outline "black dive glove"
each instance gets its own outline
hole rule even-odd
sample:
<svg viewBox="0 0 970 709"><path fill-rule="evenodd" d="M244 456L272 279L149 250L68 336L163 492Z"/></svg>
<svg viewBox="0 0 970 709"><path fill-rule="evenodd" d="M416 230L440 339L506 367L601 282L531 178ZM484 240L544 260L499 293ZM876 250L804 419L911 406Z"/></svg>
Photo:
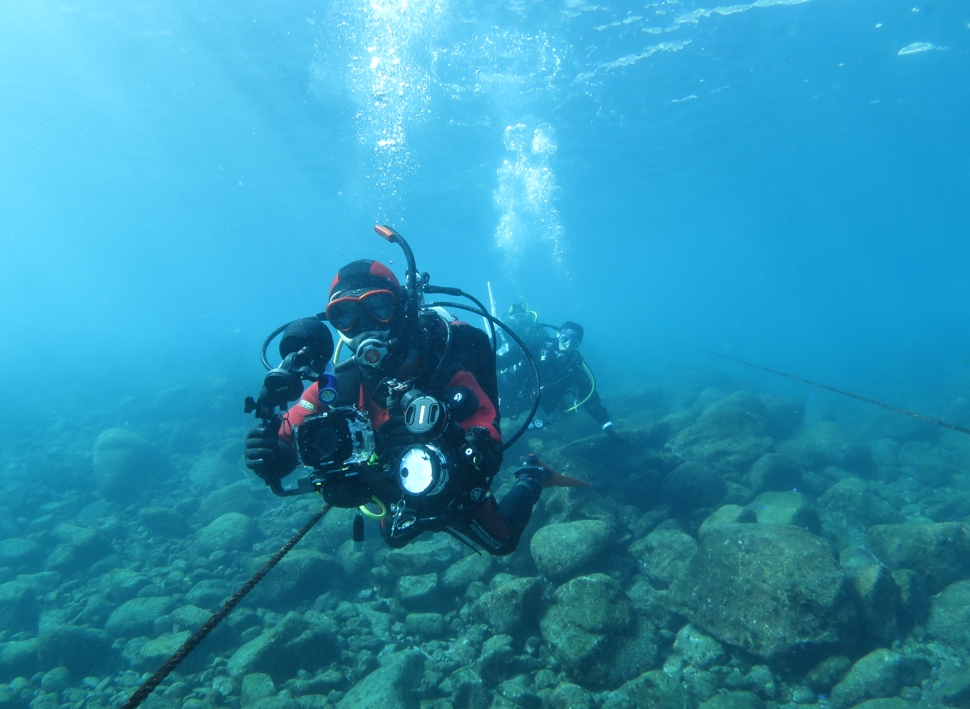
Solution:
<svg viewBox="0 0 970 709"><path fill-rule="evenodd" d="M405 424L405 417L402 415L391 416L378 430L376 436L378 444L378 450L382 452L386 450L405 447L419 440L417 436L409 431Z"/></svg>
<svg viewBox="0 0 970 709"><path fill-rule="evenodd" d="M249 468L268 484L277 483L297 466L297 460L295 452L279 439L277 426L270 424L263 423L251 429L245 440L245 464Z"/></svg>

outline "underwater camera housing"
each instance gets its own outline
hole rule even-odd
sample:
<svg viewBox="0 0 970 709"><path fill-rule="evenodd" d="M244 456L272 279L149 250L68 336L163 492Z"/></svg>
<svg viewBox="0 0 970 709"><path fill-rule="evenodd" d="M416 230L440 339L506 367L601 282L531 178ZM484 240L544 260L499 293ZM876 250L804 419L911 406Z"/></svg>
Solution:
<svg viewBox="0 0 970 709"><path fill-rule="evenodd" d="M307 418L293 429L298 458L302 465L313 468L316 474L324 475L341 472L360 464L368 464L375 450L373 429L365 414L354 407L339 407Z"/></svg>
<svg viewBox="0 0 970 709"><path fill-rule="evenodd" d="M332 409L308 418L292 429L299 463L313 469L311 476L314 488L319 490L329 504L344 508L355 508L370 501L377 478L382 475L380 466L376 465L374 433L366 414L351 405Z"/></svg>

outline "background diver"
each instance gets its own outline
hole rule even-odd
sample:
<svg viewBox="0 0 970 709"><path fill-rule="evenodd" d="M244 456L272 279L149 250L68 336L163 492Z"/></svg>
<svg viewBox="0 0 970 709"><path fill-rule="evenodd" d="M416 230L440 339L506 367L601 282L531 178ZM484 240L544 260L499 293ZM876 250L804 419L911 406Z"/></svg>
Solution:
<svg viewBox="0 0 970 709"><path fill-rule="evenodd" d="M548 414L576 411L581 408L586 411L609 437L613 438L617 435L612 421L596 389L595 377L579 350L582 344L584 333L583 327L572 321L566 321L559 328L555 339L547 340L539 351L537 361L540 378L540 407Z"/></svg>
<svg viewBox="0 0 970 709"><path fill-rule="evenodd" d="M335 436L325 428L313 438L314 425L349 410L351 438L365 436L352 422L357 415L372 429L373 452L367 461L322 477L321 492L331 505L354 508L376 499L387 512L380 520L383 539L392 547L401 547L426 530L456 533L498 556L514 551L544 486L585 484L553 473L532 456L516 471L517 481L499 504L489 488L502 462L502 441L498 409L494 353L485 333L430 308L418 308L418 297L410 279L417 279L409 249L397 233L389 230L409 255L409 289L402 288L396 276L383 264L369 260L357 260L340 269L330 287L326 317L353 355L337 365L331 383L315 380L279 420L265 420L250 431L245 442L245 464L276 490L280 480L294 470L298 463L319 467L313 456L327 436Z"/></svg>
<svg viewBox="0 0 970 709"><path fill-rule="evenodd" d="M536 312L529 309L524 302L512 304L503 319L519 336L527 348L527 353L518 346L505 343L499 351L498 363L499 383L502 407L514 414L524 411L529 404L531 385L528 361L530 357L537 362L540 381L540 406L547 415L554 415L558 412L569 413L583 408L611 438L616 436L614 425L596 389L595 377L579 350L583 342L584 327L572 321L566 321L558 328L540 323ZM550 335L550 330L558 330L556 335Z"/></svg>

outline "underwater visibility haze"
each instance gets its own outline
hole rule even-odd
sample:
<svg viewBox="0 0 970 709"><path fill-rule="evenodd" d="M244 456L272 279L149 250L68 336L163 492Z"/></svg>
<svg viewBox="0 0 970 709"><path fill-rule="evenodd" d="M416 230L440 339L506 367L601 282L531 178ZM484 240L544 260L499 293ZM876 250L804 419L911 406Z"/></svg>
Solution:
<svg viewBox="0 0 970 709"><path fill-rule="evenodd" d="M529 454L592 486L545 489L517 550L506 558L479 555L444 533L389 551L370 521L363 551L354 552L347 510L330 513L146 702L147 707L550 707L965 707L970 699L970 436L718 357L741 359L970 429L970 4L940 1L757 0L753 3L423 0L109 3L8 0L0 12L0 707L117 707L319 507L315 495L276 498L243 464L243 438L256 421L242 407L263 381L258 348L274 327L324 311L336 270L362 257L386 262L403 282L406 259L372 227L389 224L405 236L432 284L462 288L488 304L490 283L499 315L520 302L553 327L573 320L586 330L581 349L618 436L605 435L581 387L572 411L546 412L508 452L492 487L498 497L513 486L520 458ZM525 413L503 406L506 439L525 421Z"/></svg>

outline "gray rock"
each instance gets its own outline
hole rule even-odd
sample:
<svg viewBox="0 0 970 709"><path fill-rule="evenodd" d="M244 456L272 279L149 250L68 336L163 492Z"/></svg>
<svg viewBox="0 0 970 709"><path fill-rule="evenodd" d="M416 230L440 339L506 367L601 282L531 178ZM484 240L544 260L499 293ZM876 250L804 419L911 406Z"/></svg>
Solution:
<svg viewBox="0 0 970 709"><path fill-rule="evenodd" d="M417 709L418 701L413 692L419 685L423 677L424 656L419 650L405 650L407 651L386 654L382 659L380 668L374 671L352 687L337 704L337 709Z"/></svg>
<svg viewBox="0 0 970 709"><path fill-rule="evenodd" d="M242 678L241 695L241 706L245 708L264 698L276 696L276 687L272 679L268 674L262 673L252 673L246 675Z"/></svg>
<svg viewBox="0 0 970 709"><path fill-rule="evenodd" d="M755 694L749 691L735 691L722 694L716 694L702 703L698 709L762 709L763 703L761 699Z"/></svg>
<svg viewBox="0 0 970 709"><path fill-rule="evenodd" d="M902 523L904 519L902 515L894 509L885 501L870 492L868 483L856 477L850 477L842 480L831 486L818 500L818 509L824 519L849 529L864 531L874 525Z"/></svg>
<svg viewBox="0 0 970 709"><path fill-rule="evenodd" d="M684 664L699 670L706 670L722 661L724 657L724 648L719 642L691 624L687 624L677 634L674 644L674 651L684 660Z"/></svg>
<svg viewBox="0 0 970 709"><path fill-rule="evenodd" d="M840 655L826 658L813 667L806 676L807 681L814 691L820 694L828 694L834 685L841 681L852 667L852 662L845 656Z"/></svg>
<svg viewBox="0 0 970 709"><path fill-rule="evenodd" d="M927 592L931 594L937 593L951 583L970 577L970 524L950 522L924 525L878 525L870 527L865 538L868 550L892 570L911 569L917 572L925 584Z"/></svg>
<svg viewBox="0 0 970 709"><path fill-rule="evenodd" d="M941 699L944 706L965 709L970 705L970 668L963 666L963 663L948 663L942 663L932 690L932 696Z"/></svg>
<svg viewBox="0 0 970 709"><path fill-rule="evenodd" d="M189 526L183 515L176 510L164 507L151 506L139 509L139 522L152 533L163 536L178 537L185 536L189 531Z"/></svg>
<svg viewBox="0 0 970 709"><path fill-rule="evenodd" d="M681 531L672 529L658 529L629 546L629 552L640 564L644 575L658 588L665 589L686 570L698 547L698 541Z"/></svg>
<svg viewBox="0 0 970 709"><path fill-rule="evenodd" d="M870 477L876 473L876 465L871 452L867 445L856 441L849 437L843 429L831 422L821 422L803 426L797 433L795 438L779 445L776 451L804 470L809 470L833 466L858 474L863 477Z"/></svg>
<svg viewBox="0 0 970 709"><path fill-rule="evenodd" d="M41 688L45 691L57 694L71 685L71 676L70 672L66 667L60 666L46 672L41 680Z"/></svg>
<svg viewBox="0 0 970 709"><path fill-rule="evenodd" d="M138 646L137 661L133 663L135 669L145 672L154 671L172 656L192 635L192 631L187 630L176 633L165 633ZM190 656L183 667L183 671L199 668L203 658L199 656L194 657Z"/></svg>
<svg viewBox="0 0 970 709"><path fill-rule="evenodd" d="M294 549L268 574L252 593L252 600L256 605L280 611L285 611L293 608L306 601L311 601L333 586L340 576L341 567L334 557L311 549ZM268 557L254 560L254 566L261 566Z"/></svg>
<svg viewBox="0 0 970 709"><path fill-rule="evenodd" d="M540 573L546 578L555 583L559 583L591 570L599 569L604 561L613 536L611 526L602 520L579 520L579 521L545 525L537 530L531 541L530 549L533 560Z"/></svg>
<svg viewBox="0 0 970 709"><path fill-rule="evenodd" d="M226 513L235 512L251 516L257 514L260 509L260 502L254 497L252 485L245 481L242 481L219 488L203 496L196 517L199 523L203 525L209 524Z"/></svg>
<svg viewBox="0 0 970 709"><path fill-rule="evenodd" d="M24 574L18 575L16 581L24 584L30 588L38 596L52 592L58 589L62 582L62 578L60 574L56 572L40 572L33 574Z"/></svg>
<svg viewBox="0 0 970 709"><path fill-rule="evenodd" d="M269 674L278 684L294 677L300 669L312 671L335 660L343 647L339 634L339 627L333 619L318 612L309 611L302 616L295 612L287 613L279 623L239 648L229 660L227 667L231 677L237 680L248 673L259 672Z"/></svg>
<svg viewBox="0 0 970 709"><path fill-rule="evenodd" d="M232 484L245 478L246 474L242 466L233 465L222 452L215 454L204 454L195 459L188 473L188 478L194 487L209 490ZM238 459L242 454L242 447L236 443L239 452L234 456Z"/></svg>
<svg viewBox="0 0 970 709"><path fill-rule="evenodd" d="M249 705L249 709L302 709L300 703L296 700L290 697L283 695L278 696L262 698Z"/></svg>
<svg viewBox="0 0 970 709"><path fill-rule="evenodd" d="M669 588L675 609L693 623L723 642L738 646L760 657L768 659L799 648L833 644L850 637L855 610L845 587L845 578L826 542L805 530L789 526L719 525L704 538L687 571Z"/></svg>
<svg viewBox="0 0 970 709"><path fill-rule="evenodd" d="M34 591L26 584L20 581L11 581L0 585L0 628L11 631L36 629L39 616L39 608Z"/></svg>
<svg viewBox="0 0 970 709"><path fill-rule="evenodd" d="M544 585L540 578L517 578L500 585L493 590L483 594L475 603L475 611L486 620L495 634L512 634L526 627L534 626L540 614L541 602Z"/></svg>
<svg viewBox="0 0 970 709"><path fill-rule="evenodd" d="M52 531L52 536L62 542L54 549L45 562L45 569L68 573L89 568L95 563L111 553L113 549L108 539L99 531L67 524L59 524Z"/></svg>
<svg viewBox="0 0 970 709"><path fill-rule="evenodd" d="M717 509L709 516L704 521L698 531L698 538L702 539L715 528L721 525L730 524L736 524L757 523L757 517L754 512L749 508L734 504L726 504Z"/></svg>
<svg viewBox="0 0 970 709"><path fill-rule="evenodd" d="M396 586L396 596L402 605L411 610L432 610L437 608L441 595L436 573L429 573L416 576L403 576L398 579Z"/></svg>
<svg viewBox="0 0 970 709"><path fill-rule="evenodd" d="M136 500L158 475L160 471L160 462L152 446L142 437L128 430L115 428L107 430L100 434L95 443L93 451L93 480L104 498L117 502L130 502Z"/></svg>
<svg viewBox="0 0 970 709"><path fill-rule="evenodd" d="M771 491L789 491L797 489L802 484L802 470L791 461L783 456L770 453L761 457L752 467L747 474L749 487L756 493Z"/></svg>
<svg viewBox="0 0 970 709"><path fill-rule="evenodd" d="M873 638L888 645L892 644L899 632L898 622L899 590L889 570L883 565L876 563L851 567L840 561L850 582L849 587L853 594L860 610L860 618L866 632Z"/></svg>
<svg viewBox="0 0 970 709"><path fill-rule="evenodd" d="M52 623L43 625L37 640L37 651L43 667L65 666L72 674L84 676L101 672L113 656L111 639L105 631L84 627Z"/></svg>
<svg viewBox="0 0 970 709"><path fill-rule="evenodd" d="M663 481L663 488L667 503L677 511L686 512L698 509L713 507L719 504L727 493L727 486L711 466L701 462L685 462L669 473Z"/></svg>
<svg viewBox="0 0 970 709"><path fill-rule="evenodd" d="M692 709L694 702L680 681L661 670L651 670L626 683L610 696L603 705L604 709L626 709L631 707L654 707L666 709Z"/></svg>
<svg viewBox="0 0 970 709"><path fill-rule="evenodd" d="M452 679L452 687L451 700L453 706L470 709L485 709L489 706L488 697L482 678L470 667L462 667L454 675Z"/></svg>
<svg viewBox="0 0 970 709"><path fill-rule="evenodd" d="M856 662L845 677L833 688L830 697L832 705L836 709L844 709L855 706L864 700L896 696L905 686L918 685L929 676L932 670L932 664L927 658L916 655L904 655L883 648L873 651Z"/></svg>
<svg viewBox="0 0 970 709"><path fill-rule="evenodd" d="M439 613L410 613L405 618L405 626L410 634L423 639L437 638L445 635L449 632L449 627L443 616Z"/></svg>
<svg viewBox="0 0 970 709"><path fill-rule="evenodd" d="M716 401L706 408L696 422L682 430L673 441L673 449L690 460L722 465L743 472L770 450L773 440L770 436L768 422L769 412L762 398L748 392L735 392Z"/></svg>
<svg viewBox="0 0 970 709"><path fill-rule="evenodd" d="M758 523L762 525L775 524L792 525L816 533L821 533L821 523L817 512L815 508L804 494L794 491L783 492L765 492L759 495L749 506L756 514Z"/></svg>
<svg viewBox="0 0 970 709"><path fill-rule="evenodd" d="M454 545L447 535L436 535L429 540L416 541L400 549L393 549L386 554L384 563L394 576L406 575L417 576L432 573L443 572L458 556L460 552Z"/></svg>
<svg viewBox="0 0 970 709"><path fill-rule="evenodd" d="M852 709L919 709L917 707L926 706L918 702L907 700L901 697L887 697L867 700L855 705Z"/></svg>
<svg viewBox="0 0 970 709"><path fill-rule="evenodd" d="M151 634L155 621L158 617L166 615L174 606L173 600L168 597L143 597L130 600L122 604L110 614L105 625L105 630L114 637L131 638Z"/></svg>
<svg viewBox="0 0 970 709"><path fill-rule="evenodd" d="M250 551L255 540L256 528L252 518L237 512L230 512L220 516L199 531L196 535L200 551L204 554L209 554L217 550L229 551L233 550Z"/></svg>
<svg viewBox="0 0 970 709"><path fill-rule="evenodd" d="M500 634L488 638L483 644L478 659L471 665L477 675L490 684L495 684L501 681L507 674L509 665L515 654L512 645L513 640L510 635Z"/></svg>
<svg viewBox="0 0 970 709"><path fill-rule="evenodd" d="M963 650L970 650L970 581L960 581L950 585L932 599L930 607L929 620L926 627L927 631L934 637L951 646Z"/></svg>
<svg viewBox="0 0 970 709"><path fill-rule="evenodd" d="M953 474L957 467L948 460L934 444L924 442L904 444L899 450L898 457L900 467L904 473L915 480L919 484L926 487L935 488L945 487L951 483Z"/></svg>
<svg viewBox="0 0 970 709"><path fill-rule="evenodd" d="M490 575L494 566L494 557L489 554L478 554L472 553L460 559L451 565L441 576L441 583L446 589L454 591L463 591L473 581L482 581Z"/></svg>
<svg viewBox="0 0 970 709"><path fill-rule="evenodd" d="M41 669L40 659L38 655L38 642L35 637L24 641L9 641L0 643L0 682L8 682L18 677L30 677Z"/></svg>
<svg viewBox="0 0 970 709"><path fill-rule="evenodd" d="M541 632L551 651L573 680L586 687L615 687L643 672L656 659L658 651L655 628L646 622L640 622L634 613L631 601L613 579L601 573L576 578L560 587L555 594L555 604L540 621Z"/></svg>
<svg viewBox="0 0 970 709"><path fill-rule="evenodd" d="M43 556L43 552L39 544L31 539L19 537L0 540L0 567L11 567L17 572L31 571L37 569Z"/></svg>
<svg viewBox="0 0 970 709"><path fill-rule="evenodd" d="M565 682L559 684L548 696L547 701L550 709L594 709L596 705L592 695L580 686L572 683Z"/></svg>
<svg viewBox="0 0 970 709"><path fill-rule="evenodd" d="M185 599L188 604L206 609L214 610L223 604L233 591L226 582L220 579L203 579L195 584L186 595Z"/></svg>
<svg viewBox="0 0 970 709"><path fill-rule="evenodd" d="M113 601L121 603L136 597L139 591L150 583L150 579L143 574L125 568L115 568L101 575L97 583L98 592Z"/></svg>

